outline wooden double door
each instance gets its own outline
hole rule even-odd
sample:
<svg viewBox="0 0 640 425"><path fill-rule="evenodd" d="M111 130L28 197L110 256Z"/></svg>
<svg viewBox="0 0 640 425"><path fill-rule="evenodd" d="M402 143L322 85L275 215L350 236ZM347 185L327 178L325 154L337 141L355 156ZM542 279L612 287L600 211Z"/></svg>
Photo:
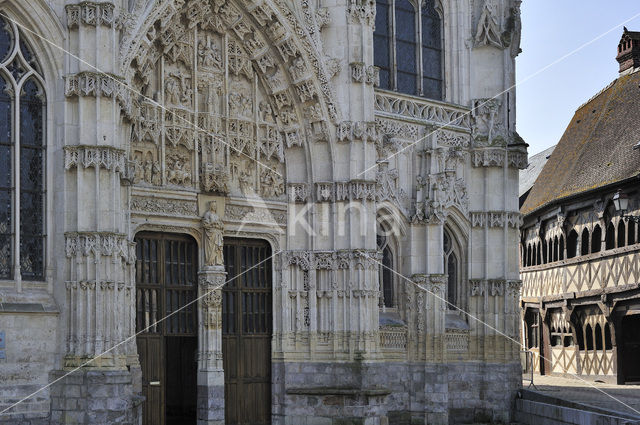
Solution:
<svg viewBox="0 0 640 425"><path fill-rule="evenodd" d="M197 302L198 249L194 240L185 236L154 233L141 233L136 236L137 250L136 273L136 311L137 345L142 371L143 403L143 425L188 425L196 423L197 377ZM271 423L272 266L270 246L263 241L242 239L225 239L224 254L228 282L223 289L222 322L223 359L225 382L225 423L229 425L259 425Z"/></svg>

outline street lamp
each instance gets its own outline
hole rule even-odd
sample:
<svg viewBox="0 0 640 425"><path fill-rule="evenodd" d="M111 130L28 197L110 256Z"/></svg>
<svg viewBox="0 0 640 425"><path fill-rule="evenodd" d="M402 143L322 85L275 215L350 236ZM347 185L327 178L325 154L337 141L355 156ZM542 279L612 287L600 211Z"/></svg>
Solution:
<svg viewBox="0 0 640 425"><path fill-rule="evenodd" d="M627 195L618 190L615 194L613 198L614 207L616 211L620 213L620 217L626 220L626 221L631 220L636 223L640 223L640 216L636 216L624 215L628 209L629 199Z"/></svg>

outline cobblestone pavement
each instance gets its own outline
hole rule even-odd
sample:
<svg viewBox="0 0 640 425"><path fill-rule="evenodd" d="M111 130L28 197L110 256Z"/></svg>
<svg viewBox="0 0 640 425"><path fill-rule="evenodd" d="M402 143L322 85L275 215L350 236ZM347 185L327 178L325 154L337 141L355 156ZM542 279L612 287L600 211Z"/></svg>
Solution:
<svg viewBox="0 0 640 425"><path fill-rule="evenodd" d="M640 385L622 385L608 384L589 381L588 383L576 378L569 377L547 376L534 375L533 381L536 388L531 387L530 390L536 390L547 395L554 397L607 409L623 412L640 416ZM528 380L523 382L523 387L527 388L529 384ZM626 404L626 406L607 395L609 395ZM605 391L605 394L599 390Z"/></svg>

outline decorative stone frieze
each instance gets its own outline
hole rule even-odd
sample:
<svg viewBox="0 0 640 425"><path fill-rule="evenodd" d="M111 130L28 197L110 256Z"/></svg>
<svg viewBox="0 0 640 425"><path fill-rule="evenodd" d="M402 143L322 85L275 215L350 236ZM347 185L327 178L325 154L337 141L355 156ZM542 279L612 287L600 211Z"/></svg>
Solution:
<svg viewBox="0 0 640 425"><path fill-rule="evenodd" d="M374 250L367 250L356 249L352 250L326 251L315 251L309 250L296 251L294 250L281 252L283 266L292 265L296 265L305 271L314 270L332 270L347 269L351 267L355 264L360 265L365 268L377 268L381 260L381 256L379 252Z"/></svg>
<svg viewBox="0 0 640 425"><path fill-rule="evenodd" d="M526 152L508 152L508 165L522 170L526 169L528 165L528 156Z"/></svg>
<svg viewBox="0 0 640 425"><path fill-rule="evenodd" d="M116 99L126 117L131 117L132 109L130 90L122 78L111 74L85 71L79 73L65 76L65 97L103 97Z"/></svg>
<svg viewBox="0 0 640 425"><path fill-rule="evenodd" d="M420 132L420 127L416 125L393 120L389 120L376 118L376 125L381 140L383 135L391 138L393 137L411 141L415 141L419 138Z"/></svg>
<svg viewBox="0 0 640 425"><path fill-rule="evenodd" d="M65 235L65 251L68 258L74 257L101 256L116 256L120 257L129 264L133 264L136 258L135 243L129 241L126 235L117 233L107 232L67 232Z"/></svg>
<svg viewBox="0 0 640 425"><path fill-rule="evenodd" d="M492 149L480 149L472 151L472 165L475 167L503 167L505 164L505 157L507 161L505 165L520 169L525 169L528 165L528 157L526 152L509 151L501 148L496 148Z"/></svg>
<svg viewBox="0 0 640 425"><path fill-rule="evenodd" d="M518 212L493 211L491 212L470 212L470 219L473 227L504 227L506 226L511 228L518 229L522 226L522 215Z"/></svg>
<svg viewBox="0 0 640 425"><path fill-rule="evenodd" d="M146 215L180 217L187 217L192 218L198 216L198 206L195 200L186 200L155 197L156 196L132 196L131 201L131 211L134 213L140 213Z"/></svg>
<svg viewBox="0 0 640 425"><path fill-rule="evenodd" d="M350 64L351 74L352 80L357 83L364 83L378 87L380 83L380 77L379 73L380 69L378 67L371 65L367 66L361 62L354 62Z"/></svg>
<svg viewBox="0 0 640 425"><path fill-rule="evenodd" d="M233 205L227 204L225 207L225 220L241 222L251 222L267 224L277 224L282 226L287 224L287 215L285 211L249 206Z"/></svg>
<svg viewBox="0 0 640 425"><path fill-rule="evenodd" d="M474 297L487 295L492 297L501 296L518 297L520 293L522 285L522 280L489 279L470 279L469 282L470 296Z"/></svg>
<svg viewBox="0 0 640 425"><path fill-rule="evenodd" d="M339 142L347 142L362 141L374 143L380 141L380 133L375 122L369 122L361 121L359 122L345 121L338 124L336 136Z"/></svg>
<svg viewBox="0 0 640 425"><path fill-rule="evenodd" d="M70 170L76 168L92 168L103 169L119 173L122 175L126 174L126 169L127 161L126 154L124 150L108 146L73 145L64 147L64 162L65 170Z"/></svg>
<svg viewBox="0 0 640 425"><path fill-rule="evenodd" d="M376 8L376 4L375 0L350 0L347 10L347 14L349 23L359 23L365 25L372 26L375 24Z"/></svg>
<svg viewBox="0 0 640 425"><path fill-rule="evenodd" d="M472 165L475 167L503 167L505 164L505 159L506 151L503 149L484 149L480 150L476 150L472 152Z"/></svg>
<svg viewBox="0 0 640 425"><path fill-rule="evenodd" d="M70 4L65 6L67 17L67 25L69 29L76 28L81 25L94 26L101 26L112 27L115 23L115 18L114 11L115 7L113 3L107 2L100 2L84 1L77 4Z"/></svg>
<svg viewBox="0 0 640 425"><path fill-rule="evenodd" d="M298 203L305 203L310 199L310 194L307 183L289 183L288 188L289 198L291 202Z"/></svg>
<svg viewBox="0 0 640 425"><path fill-rule="evenodd" d="M69 97L78 96L113 97L124 84L123 80L119 77L109 74L85 71L79 73L65 76L65 96Z"/></svg>
<svg viewBox="0 0 640 425"><path fill-rule="evenodd" d="M438 130L437 133L437 138L438 146L456 147L463 148L468 148L470 145L470 137L468 133L464 133L454 132L446 130Z"/></svg>

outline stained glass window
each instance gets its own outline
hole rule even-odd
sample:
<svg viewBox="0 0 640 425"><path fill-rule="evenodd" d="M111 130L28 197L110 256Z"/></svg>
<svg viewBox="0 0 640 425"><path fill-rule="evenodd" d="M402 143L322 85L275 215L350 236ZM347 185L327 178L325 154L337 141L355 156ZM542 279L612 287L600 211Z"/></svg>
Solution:
<svg viewBox="0 0 640 425"><path fill-rule="evenodd" d="M23 280L42 280L44 276L44 253L45 239L44 216L45 191L44 180L45 137L44 94L41 84L40 68L36 64L35 55L16 26L0 17L0 279L13 279L19 273Z"/></svg>
<svg viewBox="0 0 640 425"><path fill-rule="evenodd" d="M443 238L443 251L444 257L445 273L447 276L447 295L448 307L452 309L460 304L460 290L459 261L460 257L459 252L459 247L454 241L451 235L447 229L445 228Z"/></svg>
<svg viewBox="0 0 640 425"><path fill-rule="evenodd" d="M380 70L380 87L413 95L418 95L439 100L443 99L442 38L441 19L435 7L435 0L377 0L376 23L374 34L374 63Z"/></svg>
<svg viewBox="0 0 640 425"><path fill-rule="evenodd" d="M442 42L440 19L434 5L434 0L426 0L422 6L422 77L423 81L422 92L424 97L435 99L442 99L442 50L441 46Z"/></svg>
<svg viewBox="0 0 640 425"><path fill-rule="evenodd" d="M390 308L396 307L394 280L394 273L393 275L394 265L393 252L389 243L388 232L383 226L379 226L377 238L377 243L378 249L382 254L382 264L379 271L380 287L382 298L380 304L381 307Z"/></svg>
<svg viewBox="0 0 640 425"><path fill-rule="evenodd" d="M388 0L377 0L377 6L374 36L374 63L380 70L380 87L384 89L389 89L392 87L391 80L391 71L392 67L391 58L390 16Z"/></svg>
<svg viewBox="0 0 640 425"><path fill-rule="evenodd" d="M12 133L11 129L12 117L12 102L6 90L10 85L0 76L0 278L5 279L10 278L11 274L12 260L12 194L13 190L12 167ZM0 36L0 41L5 39Z"/></svg>

